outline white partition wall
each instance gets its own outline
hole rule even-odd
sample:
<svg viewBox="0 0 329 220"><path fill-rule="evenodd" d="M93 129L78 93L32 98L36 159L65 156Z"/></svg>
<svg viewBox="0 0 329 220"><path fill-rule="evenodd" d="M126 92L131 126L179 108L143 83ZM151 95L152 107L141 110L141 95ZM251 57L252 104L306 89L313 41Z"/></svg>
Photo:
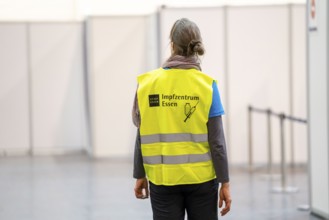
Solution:
<svg viewBox="0 0 329 220"><path fill-rule="evenodd" d="M28 81L29 77L28 72L27 47L27 25L24 23L0 23L0 103L0 152L4 151L8 154L18 152L28 152L30 145L29 120L29 88Z"/></svg>
<svg viewBox="0 0 329 220"><path fill-rule="evenodd" d="M90 17L87 22L88 54L88 62L89 94L91 115L92 153L95 157L114 156L123 156L132 155L135 140L136 130L132 123L131 112L135 93L137 86L137 75L156 67L155 34L149 34L156 30L155 21L155 17L151 16L112 16L108 17Z"/></svg>
<svg viewBox="0 0 329 220"><path fill-rule="evenodd" d="M328 16L329 12L329 3L325 0L317 0L315 7L315 16L311 18L311 9L310 5L311 1L308 1L309 6L307 11L308 23L311 30L308 31L308 104L309 128L308 132L309 138L310 167L311 205L311 211L328 219L329 217L329 147L328 136L329 130L328 126L329 120L329 111L328 104L329 92L328 88L329 84L329 70L328 66L329 56L329 36L328 32L329 28Z"/></svg>
<svg viewBox="0 0 329 220"><path fill-rule="evenodd" d="M31 84L32 98L31 102L32 106L32 126L33 148L35 153L52 151L59 152L64 151L80 150L86 148L86 125L84 84L83 45L83 32L81 23L32 23L29 28L30 40Z"/></svg>
<svg viewBox="0 0 329 220"><path fill-rule="evenodd" d="M0 78L0 95L1 99L0 118L0 149L7 154L20 153L59 153L85 149L87 144L84 79L83 46L83 31L81 23L49 22L45 23L0 23L0 42L1 46L0 55Z"/></svg>
<svg viewBox="0 0 329 220"><path fill-rule="evenodd" d="M247 161L248 149L247 113L246 106L250 104L257 108L271 108L273 112L289 115L300 118L306 118L306 107L305 40L305 5L280 5L276 6L232 7L228 7L228 73L229 83L231 144L233 161L239 163ZM305 163L307 159L307 151L306 124L292 123L293 131L290 127L290 121L285 120L285 150L287 163ZM253 113L253 152L254 163L263 163L267 161L267 138L266 115L257 113ZM272 117L272 155L275 163L280 162L280 131L278 118Z"/></svg>
<svg viewBox="0 0 329 220"><path fill-rule="evenodd" d="M276 112L280 112L289 113L289 57L288 50L289 46L288 23L288 8L285 4L281 6L232 7L228 9L228 20L229 74L229 88L231 108L230 114L231 128L231 143L232 153L236 161L246 161L248 153L247 108L249 104L259 108L270 108ZM266 160L267 150L266 116L261 114L253 114L253 151L255 163ZM273 154L277 162L280 155L279 146L280 141L278 120L273 117Z"/></svg>

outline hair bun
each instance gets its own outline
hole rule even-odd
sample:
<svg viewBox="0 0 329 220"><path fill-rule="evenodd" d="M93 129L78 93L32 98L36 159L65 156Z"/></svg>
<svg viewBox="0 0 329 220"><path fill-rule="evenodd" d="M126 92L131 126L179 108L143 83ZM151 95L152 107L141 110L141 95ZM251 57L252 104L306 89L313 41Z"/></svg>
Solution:
<svg viewBox="0 0 329 220"><path fill-rule="evenodd" d="M204 53L204 49L203 45L201 41L193 40L189 43L188 48L188 52L191 53L197 53L199 55L203 55Z"/></svg>

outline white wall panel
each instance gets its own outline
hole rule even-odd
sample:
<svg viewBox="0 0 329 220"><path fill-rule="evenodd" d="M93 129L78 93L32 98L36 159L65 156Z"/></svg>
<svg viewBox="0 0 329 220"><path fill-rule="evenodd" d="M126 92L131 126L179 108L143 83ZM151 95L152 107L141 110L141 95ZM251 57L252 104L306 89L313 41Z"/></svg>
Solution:
<svg viewBox="0 0 329 220"><path fill-rule="evenodd" d="M136 128L132 125L131 112L133 104L133 100L137 86L137 75L143 73L151 68L155 68L156 64L149 64L157 59L150 59L149 48L156 39L146 32L156 31L155 22L150 22L151 17L145 16L121 16L119 17L92 17L88 19L88 46L89 68L89 78L92 126L92 137L93 155L97 157L106 156L121 156L132 155L136 133Z"/></svg>
<svg viewBox="0 0 329 220"><path fill-rule="evenodd" d="M279 6L271 7L266 6L262 7L228 7L228 66L230 110L230 119L231 141L230 146L232 154L232 161L237 163L246 162L248 158L247 119L247 107L249 104L259 108L270 108L276 112L280 112L289 113L288 66L288 11L286 6ZM254 163L265 162L267 157L266 120L264 115L254 114L253 127ZM276 162L278 162L280 153L280 141L278 120L273 117L272 124L273 154ZM289 140L289 132L287 132L286 139Z"/></svg>
<svg viewBox="0 0 329 220"><path fill-rule="evenodd" d="M31 84L32 88L32 119L33 145L35 151L42 151L50 148L64 150L81 149L86 146L86 140L84 84L83 56L82 27L82 23L35 23L30 25L31 70L32 76Z"/></svg>
<svg viewBox="0 0 329 220"><path fill-rule="evenodd" d="M0 149L8 151L15 149L22 149L26 151L29 149L29 124L28 81L27 41L27 37L26 24L20 23L1 23L0 26L0 101Z"/></svg>

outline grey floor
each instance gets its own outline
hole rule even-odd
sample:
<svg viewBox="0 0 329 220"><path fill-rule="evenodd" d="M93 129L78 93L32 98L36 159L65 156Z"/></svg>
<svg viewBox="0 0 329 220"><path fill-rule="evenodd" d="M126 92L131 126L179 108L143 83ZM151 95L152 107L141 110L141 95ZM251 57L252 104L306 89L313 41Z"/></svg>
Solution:
<svg viewBox="0 0 329 220"><path fill-rule="evenodd" d="M149 200L135 200L133 191L134 183L132 177L132 164L129 160L109 159L93 160L84 155L72 155L68 156L40 157L0 157L0 220L131 220L152 220L152 214ZM299 192L290 194L284 193L271 193L272 188L280 186L280 180L275 174L273 180L264 175L265 171L260 170L251 175L243 169L231 168L231 189L233 201L231 212L226 216L219 219L236 220L295 220L318 219L307 211L298 210L299 206L308 204L307 181L307 175L304 169L295 170L292 175L289 171L288 185L299 187Z"/></svg>

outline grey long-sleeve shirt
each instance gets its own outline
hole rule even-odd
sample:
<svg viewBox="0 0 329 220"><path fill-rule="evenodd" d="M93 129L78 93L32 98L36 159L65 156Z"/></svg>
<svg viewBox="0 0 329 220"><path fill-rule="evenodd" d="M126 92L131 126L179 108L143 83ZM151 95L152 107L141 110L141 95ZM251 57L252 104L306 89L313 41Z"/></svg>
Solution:
<svg viewBox="0 0 329 220"><path fill-rule="evenodd" d="M209 118L207 125L208 131L208 140L209 144L217 181L221 183L229 182L229 176L228 163L225 139L222 120L221 116ZM137 179L142 178L146 176L145 171L143 164L143 159L141 149L140 133L138 128L136 137L134 155L134 160L133 177ZM132 115L133 113L133 121L136 126L139 127L140 121L139 110L137 101L137 97L135 97L135 100Z"/></svg>

